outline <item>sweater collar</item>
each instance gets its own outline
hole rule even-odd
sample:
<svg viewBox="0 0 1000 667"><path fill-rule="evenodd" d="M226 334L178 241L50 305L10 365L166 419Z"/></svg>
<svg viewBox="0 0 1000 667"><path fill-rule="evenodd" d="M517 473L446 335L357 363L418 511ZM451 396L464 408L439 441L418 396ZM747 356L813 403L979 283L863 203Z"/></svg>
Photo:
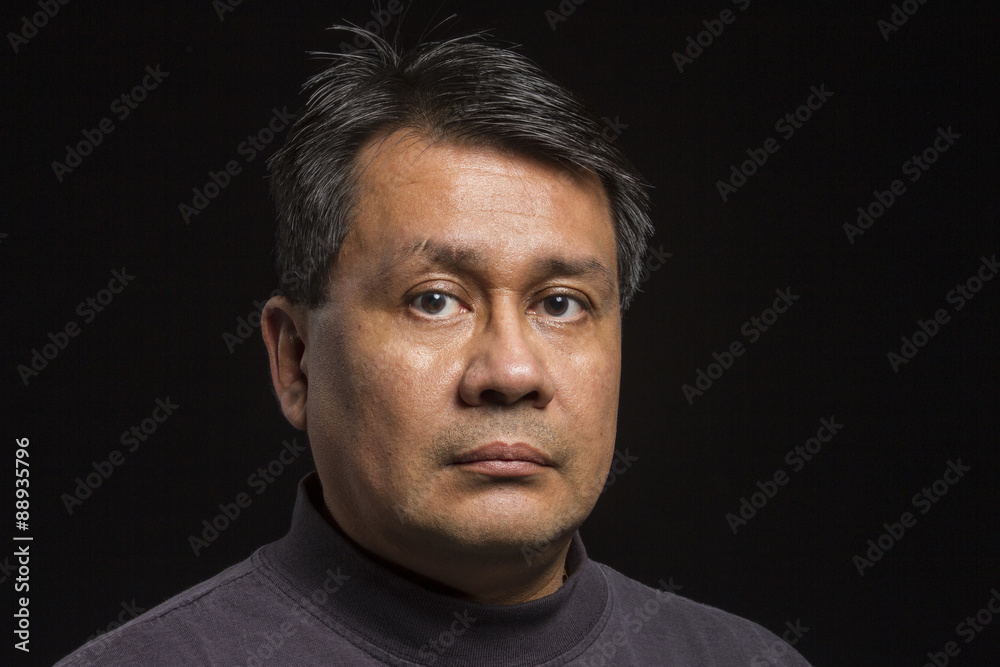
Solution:
<svg viewBox="0 0 1000 667"><path fill-rule="evenodd" d="M568 580L554 593L534 601L510 605L486 605L465 601L428 589L380 565L358 549L325 521L314 503L323 503L319 480L314 471L300 482L290 531L283 538L261 549L261 559L298 592L294 599L311 598L310 610L332 621L335 628L355 643L360 639L370 645L365 650L421 664L448 665L490 664L531 665L543 663L558 656L572 657L592 642L606 622L610 607L608 583L599 567L588 559L578 532L574 535L567 557Z"/></svg>

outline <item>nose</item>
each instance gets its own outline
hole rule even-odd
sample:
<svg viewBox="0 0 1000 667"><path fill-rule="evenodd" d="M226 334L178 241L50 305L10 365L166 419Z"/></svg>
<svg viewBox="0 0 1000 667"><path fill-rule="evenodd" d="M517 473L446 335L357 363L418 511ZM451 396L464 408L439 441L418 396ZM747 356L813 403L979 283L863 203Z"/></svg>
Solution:
<svg viewBox="0 0 1000 667"><path fill-rule="evenodd" d="M525 313L515 304L491 310L485 326L478 328L471 346L471 354L460 384L461 399L470 406L491 405L513 405L521 401L538 408L545 407L553 398L555 386L544 357L543 342L535 333Z"/></svg>

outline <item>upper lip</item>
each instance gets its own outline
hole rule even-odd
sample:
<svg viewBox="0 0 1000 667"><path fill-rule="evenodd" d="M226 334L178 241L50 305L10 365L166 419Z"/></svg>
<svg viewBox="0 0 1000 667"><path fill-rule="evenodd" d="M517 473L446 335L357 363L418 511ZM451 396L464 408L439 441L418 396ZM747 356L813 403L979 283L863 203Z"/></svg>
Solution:
<svg viewBox="0 0 1000 667"><path fill-rule="evenodd" d="M526 461L532 462L542 465L551 465L550 459L543 453L524 442L508 443L497 441L479 447L459 455L456 459L456 463L466 463L489 460Z"/></svg>

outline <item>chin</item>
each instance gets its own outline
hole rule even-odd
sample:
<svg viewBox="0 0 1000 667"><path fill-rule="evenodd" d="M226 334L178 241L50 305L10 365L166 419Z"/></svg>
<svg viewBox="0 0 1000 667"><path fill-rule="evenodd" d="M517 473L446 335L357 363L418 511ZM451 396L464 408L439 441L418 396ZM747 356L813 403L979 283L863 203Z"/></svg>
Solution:
<svg viewBox="0 0 1000 667"><path fill-rule="evenodd" d="M504 557L515 555L537 554L546 550L561 539L570 537L589 514L592 506L583 507L578 505L554 507L552 502L545 505L524 501L513 506L491 504L485 507L480 504L473 508L457 508L429 521L424 527L439 539L447 541L451 547L465 552Z"/></svg>

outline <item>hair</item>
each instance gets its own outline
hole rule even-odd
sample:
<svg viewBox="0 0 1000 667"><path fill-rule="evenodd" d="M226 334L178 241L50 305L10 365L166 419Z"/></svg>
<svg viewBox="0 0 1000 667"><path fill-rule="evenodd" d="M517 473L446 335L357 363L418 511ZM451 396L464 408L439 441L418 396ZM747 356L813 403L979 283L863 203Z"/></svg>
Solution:
<svg viewBox="0 0 1000 667"><path fill-rule="evenodd" d="M422 44L403 54L376 33L351 26L334 26L366 38L371 47L345 54L318 54L332 59L332 64L304 84L311 95L289 133L286 144L268 160L272 195L277 210L276 263L281 289L287 297L315 309L326 302L330 271L349 228L359 193L359 152L370 140L406 128L430 140L487 147L556 164L572 175L587 171L599 177L609 204L616 238L620 308L626 310L639 286L647 243L654 231L648 215L649 201L646 184L619 146L601 136L605 124L571 92L548 76L527 57L489 41L482 33Z"/></svg>

